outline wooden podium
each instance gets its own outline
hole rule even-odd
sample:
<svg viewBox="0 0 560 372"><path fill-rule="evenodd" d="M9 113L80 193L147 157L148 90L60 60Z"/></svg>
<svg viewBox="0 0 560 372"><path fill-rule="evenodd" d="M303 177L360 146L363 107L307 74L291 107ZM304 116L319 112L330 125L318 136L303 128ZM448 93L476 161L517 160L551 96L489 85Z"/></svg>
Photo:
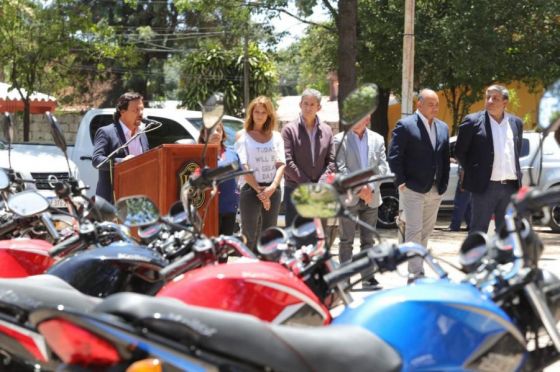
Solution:
<svg viewBox="0 0 560 372"><path fill-rule="evenodd" d="M191 173L198 167L202 166L201 159L204 145L163 144L141 155L115 165L115 173L114 186L116 199L126 196L137 195L146 195L158 206L161 215L167 214L171 205L179 199L180 189ZM218 197L216 196L210 203L204 224L203 232L208 236L218 236ZM218 145L208 145L206 153L206 165L211 168L217 166ZM207 205L210 191L203 194L194 199L201 217Z"/></svg>

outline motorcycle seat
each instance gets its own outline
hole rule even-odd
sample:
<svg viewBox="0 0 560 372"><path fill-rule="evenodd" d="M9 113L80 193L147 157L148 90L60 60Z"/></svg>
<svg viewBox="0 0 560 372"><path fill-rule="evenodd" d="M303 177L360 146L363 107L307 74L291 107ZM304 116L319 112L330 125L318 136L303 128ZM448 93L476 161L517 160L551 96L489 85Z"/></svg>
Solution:
<svg viewBox="0 0 560 372"><path fill-rule="evenodd" d="M310 328L300 328L270 324L248 315L187 305L176 299L168 298L154 298L132 293L120 293L111 296L97 306L93 311L115 315L176 342L186 347L195 346L207 351L212 351L265 368L281 371L400 371L403 361L395 350L375 335L358 326L333 326Z"/></svg>
<svg viewBox="0 0 560 372"><path fill-rule="evenodd" d="M0 279L0 304L4 307L15 307L21 310L31 311L41 307L54 307L61 305L81 311L88 311L103 300L97 298L85 295L80 292L58 277L51 275L37 275L24 278Z"/></svg>

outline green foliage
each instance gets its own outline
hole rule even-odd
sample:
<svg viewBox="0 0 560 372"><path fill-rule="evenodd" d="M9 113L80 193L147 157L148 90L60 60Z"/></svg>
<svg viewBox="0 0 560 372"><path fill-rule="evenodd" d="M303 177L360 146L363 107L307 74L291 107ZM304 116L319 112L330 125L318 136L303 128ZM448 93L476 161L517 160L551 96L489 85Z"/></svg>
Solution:
<svg viewBox="0 0 560 372"><path fill-rule="evenodd" d="M485 2L478 0L449 0L443 1L426 0L417 2L417 18L416 31L417 49L416 58L417 86L431 86L444 91L454 112L453 131L472 104L482 98L485 87L494 82L507 83L516 80L531 82L546 81L555 73L559 73L556 62L560 57L557 47L550 50L554 40L560 40L559 21L556 17L556 29L543 26L554 22L554 14L558 14L560 6L559 2L544 2L495 0L491 2Z"/></svg>
<svg viewBox="0 0 560 372"><path fill-rule="evenodd" d="M308 87L314 87L326 95L329 91L329 87L327 77L328 72L337 70L337 57L338 35L329 30L319 26L310 26L306 35L299 41L299 58L300 64L299 66L300 72L298 84L298 92Z"/></svg>
<svg viewBox="0 0 560 372"><path fill-rule="evenodd" d="M85 58L95 56L95 29L90 21L88 8L80 6L71 0L54 0L49 2L29 0L6 0L2 2L0 29L0 65L4 66L4 70L7 79L20 93L25 104L24 119L24 141L29 139L29 96L32 92L41 90L52 92L61 87L68 85L71 79L76 80L80 77L74 72L80 56ZM28 92L27 96L23 96L20 89L24 89Z"/></svg>
<svg viewBox="0 0 560 372"><path fill-rule="evenodd" d="M179 96L185 106L191 109L198 109L198 102L204 102L211 93L219 91L224 93L224 97L226 112L234 115L241 116L244 110L243 89L243 72L244 66L243 49L239 47L227 50L217 45L208 45L208 46L186 56L182 64ZM250 98L260 95L266 95L272 97L277 79L275 65L263 51L259 50L255 43L249 43L248 53Z"/></svg>

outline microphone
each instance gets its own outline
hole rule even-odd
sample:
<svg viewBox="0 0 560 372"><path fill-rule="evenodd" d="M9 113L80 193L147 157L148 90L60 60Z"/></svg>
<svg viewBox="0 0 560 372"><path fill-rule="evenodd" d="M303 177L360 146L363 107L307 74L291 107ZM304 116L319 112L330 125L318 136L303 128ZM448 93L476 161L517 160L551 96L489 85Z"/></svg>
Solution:
<svg viewBox="0 0 560 372"><path fill-rule="evenodd" d="M160 126L163 124L155 120L144 118L140 121L145 124L144 131L151 128L155 126Z"/></svg>

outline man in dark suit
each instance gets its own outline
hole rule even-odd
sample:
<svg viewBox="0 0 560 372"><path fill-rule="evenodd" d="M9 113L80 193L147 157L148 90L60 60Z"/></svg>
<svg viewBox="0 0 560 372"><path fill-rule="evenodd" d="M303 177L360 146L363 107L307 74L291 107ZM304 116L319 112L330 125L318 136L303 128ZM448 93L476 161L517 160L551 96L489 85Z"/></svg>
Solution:
<svg viewBox="0 0 560 372"><path fill-rule="evenodd" d="M448 185L450 165L449 154L449 137L447 124L435 118L439 110L439 98L433 90L425 89L419 93L417 104L417 110L414 114L400 120L393 131L388 157L390 167L396 178L395 182L398 187L400 199L406 225L404 242L414 242L427 247L429 237L436 223L438 210L444 193ZM409 263L410 281L424 274L422 259L415 256Z"/></svg>
<svg viewBox="0 0 560 372"><path fill-rule="evenodd" d="M94 140L94 149L92 163L96 167L107 159L108 155L124 144L133 136L138 132L143 116L143 98L139 93L129 92L120 96L117 101L116 110L113 117L115 123L99 128L97 131ZM99 177L96 190L96 194L111 202L111 204L114 200L113 195L113 162L120 162L141 154L149 149L147 137L143 132L129 144L115 155L113 159L104 163L99 169Z"/></svg>
<svg viewBox="0 0 560 372"><path fill-rule="evenodd" d="M466 116L459 128L455 151L456 158L464 169L463 188L472 192L472 214L470 228L470 232L487 232L492 214L495 215L496 232L503 228L505 211L512 194L516 192L521 185L522 175L520 170L519 157L522 145L523 124L520 118L505 112L509 97L508 89L500 85L492 85L486 89L485 110Z"/></svg>

